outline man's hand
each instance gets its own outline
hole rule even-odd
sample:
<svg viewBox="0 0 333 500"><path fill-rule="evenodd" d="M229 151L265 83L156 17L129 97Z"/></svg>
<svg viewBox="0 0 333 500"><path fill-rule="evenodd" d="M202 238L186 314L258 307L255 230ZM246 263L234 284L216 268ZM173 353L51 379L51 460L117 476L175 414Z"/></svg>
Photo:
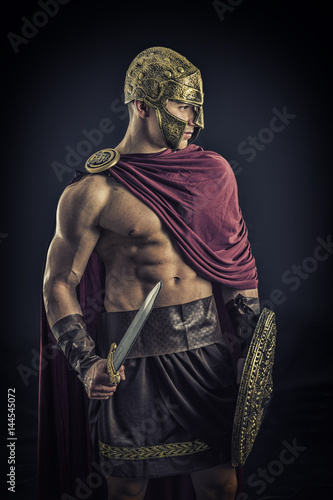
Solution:
<svg viewBox="0 0 333 500"><path fill-rule="evenodd" d="M117 386L111 384L109 376L107 373L107 359L101 359L92 365L88 371L83 381L84 386L89 398L90 399L105 400L112 396L116 390ZM123 364L119 370L119 373L122 381L126 379L125 374L125 368Z"/></svg>
<svg viewBox="0 0 333 500"><path fill-rule="evenodd" d="M245 362L245 358L239 358L237 362L237 383L239 386L241 379L243 370Z"/></svg>

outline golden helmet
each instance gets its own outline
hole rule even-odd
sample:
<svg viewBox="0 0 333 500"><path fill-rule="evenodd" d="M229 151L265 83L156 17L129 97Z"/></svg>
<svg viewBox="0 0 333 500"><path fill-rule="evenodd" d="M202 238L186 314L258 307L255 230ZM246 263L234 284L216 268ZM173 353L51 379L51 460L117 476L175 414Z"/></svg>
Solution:
<svg viewBox="0 0 333 500"><path fill-rule="evenodd" d="M136 99L144 102L155 110L165 144L171 149L176 150L186 129L187 122L174 116L166 108L167 101L171 100L192 105L196 107L196 116L194 120L195 129L189 142L193 142L204 127L203 112L203 85L200 71L182 55L168 48L160 47L151 47L138 54L130 65L126 74L124 90L126 104Z"/></svg>

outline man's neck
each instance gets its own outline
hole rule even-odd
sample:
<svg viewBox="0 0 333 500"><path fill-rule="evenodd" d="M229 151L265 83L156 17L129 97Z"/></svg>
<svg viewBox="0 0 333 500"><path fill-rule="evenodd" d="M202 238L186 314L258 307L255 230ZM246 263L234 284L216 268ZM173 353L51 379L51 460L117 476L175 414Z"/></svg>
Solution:
<svg viewBox="0 0 333 500"><path fill-rule="evenodd" d="M140 133L140 131L133 131L129 128L126 133L124 137L121 141L115 148L120 154L143 154L156 153L161 152L168 148L166 146L162 146L149 141L144 133Z"/></svg>

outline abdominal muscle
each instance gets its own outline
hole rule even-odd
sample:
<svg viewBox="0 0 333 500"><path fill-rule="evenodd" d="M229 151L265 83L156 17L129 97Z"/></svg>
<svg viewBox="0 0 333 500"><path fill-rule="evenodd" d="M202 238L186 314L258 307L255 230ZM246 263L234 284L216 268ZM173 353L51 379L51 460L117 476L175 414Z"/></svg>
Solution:
<svg viewBox="0 0 333 500"><path fill-rule="evenodd" d="M95 250L106 266L105 301L104 305L107 312L137 310L153 287L160 281L164 283L155 305L160 307L185 303L210 296L212 292L211 283L201 278L183 261L177 245L157 215L149 208L126 189L111 178L109 179L110 201L106 203L100 220L102 231Z"/></svg>
<svg viewBox="0 0 333 500"><path fill-rule="evenodd" d="M154 307L161 307L186 303L210 296L212 292L212 287L210 282L201 278L188 266L184 263L168 236L163 231L144 241L140 239L127 241L122 238L117 238L119 242L104 246L104 251L95 249L106 266L105 299L104 307L107 312L137 310L153 287L162 280L163 286ZM108 252L109 258L105 253L105 246L109 246Z"/></svg>

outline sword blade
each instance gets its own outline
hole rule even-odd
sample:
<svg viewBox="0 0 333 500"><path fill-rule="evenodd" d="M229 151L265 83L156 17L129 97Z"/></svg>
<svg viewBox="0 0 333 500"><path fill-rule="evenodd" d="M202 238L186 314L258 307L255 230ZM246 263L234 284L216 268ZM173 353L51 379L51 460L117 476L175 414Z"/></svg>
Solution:
<svg viewBox="0 0 333 500"><path fill-rule="evenodd" d="M124 335L116 349L113 356L113 362L117 372L121 366L128 355L134 343L150 314L156 300L162 287L162 281L160 281L151 291L147 296L137 313L132 322L126 331Z"/></svg>

